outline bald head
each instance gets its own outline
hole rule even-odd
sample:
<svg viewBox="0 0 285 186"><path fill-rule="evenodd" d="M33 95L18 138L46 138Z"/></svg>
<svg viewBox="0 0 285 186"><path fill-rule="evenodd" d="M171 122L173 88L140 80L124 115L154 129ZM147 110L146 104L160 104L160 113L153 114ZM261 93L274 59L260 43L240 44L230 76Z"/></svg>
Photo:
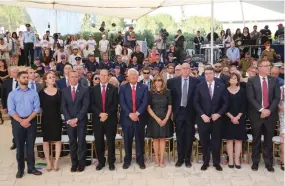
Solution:
<svg viewBox="0 0 285 186"><path fill-rule="evenodd" d="M182 66L182 77L186 78L189 77L190 73L191 73L191 69L189 64L187 63L183 63Z"/></svg>
<svg viewBox="0 0 285 186"><path fill-rule="evenodd" d="M280 74L279 69L278 67L272 67L271 70L271 76L275 77L279 77L279 72Z"/></svg>

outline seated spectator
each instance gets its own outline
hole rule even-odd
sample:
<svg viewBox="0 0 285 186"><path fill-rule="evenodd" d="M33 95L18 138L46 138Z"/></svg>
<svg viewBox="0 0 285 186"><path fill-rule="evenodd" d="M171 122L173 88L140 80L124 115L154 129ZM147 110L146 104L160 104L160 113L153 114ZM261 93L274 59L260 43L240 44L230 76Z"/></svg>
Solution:
<svg viewBox="0 0 285 186"><path fill-rule="evenodd" d="M75 70L77 71L79 78L78 76L79 80L79 84L82 86L88 87L89 85L88 81L84 76L84 70L83 66L79 65L77 66L75 66L74 69Z"/></svg>
<svg viewBox="0 0 285 186"><path fill-rule="evenodd" d="M121 67L118 65L116 65L114 70L115 72L115 76L120 83L124 80L124 77L122 73L121 72Z"/></svg>
<svg viewBox="0 0 285 186"><path fill-rule="evenodd" d="M131 55L131 57L132 59L135 55L137 58L137 63L141 65L143 64L144 58L144 53L140 51L140 45L136 45L135 50Z"/></svg>
<svg viewBox="0 0 285 186"><path fill-rule="evenodd" d="M86 70L90 72L95 72L98 68L99 70L99 62L97 62L95 58L94 53L90 53L88 56L88 60L84 63Z"/></svg>
<svg viewBox="0 0 285 186"><path fill-rule="evenodd" d="M154 67L152 71L152 76L154 77L158 74L160 73L160 69L158 67Z"/></svg>
<svg viewBox="0 0 285 186"><path fill-rule="evenodd" d="M237 71L237 66L235 65L231 65L230 68L230 73L233 73Z"/></svg>
<svg viewBox="0 0 285 186"><path fill-rule="evenodd" d="M109 62L109 58L107 53L103 53L102 55L103 59L101 63L100 61L99 68L100 69L105 69L110 70L112 67L113 69L114 63L110 61Z"/></svg>
<svg viewBox="0 0 285 186"><path fill-rule="evenodd" d="M127 67L126 63L122 62L122 57L120 54L118 57L117 55L117 60L114 64L115 67L118 66L120 67L120 72L123 76L124 74L124 73L127 68Z"/></svg>
<svg viewBox="0 0 285 186"><path fill-rule="evenodd" d="M61 55L61 61L60 62L56 64L56 72L57 72L61 75L59 76L63 76L63 72L64 66L67 62L66 60L66 56L65 55Z"/></svg>
<svg viewBox="0 0 285 186"><path fill-rule="evenodd" d="M230 61L230 64L233 64L237 66L239 64L240 58L240 53L239 49L235 47L235 43L233 40L231 43L231 47L227 50L227 54L226 54Z"/></svg>
<svg viewBox="0 0 285 186"><path fill-rule="evenodd" d="M73 66L82 66L83 68L84 65L82 61L82 60L81 56L76 56L75 59L75 65Z"/></svg>
<svg viewBox="0 0 285 186"><path fill-rule="evenodd" d="M246 72L251 65L252 65L251 62L250 56L248 52L246 53L245 54L245 58L242 58L240 61L240 62L239 66L242 72L242 77L245 77L246 76Z"/></svg>
<svg viewBox="0 0 285 186"><path fill-rule="evenodd" d="M130 58L128 54L128 48L124 47L122 51L122 55L121 53L122 58L122 62L126 63L128 66L130 62Z"/></svg>
<svg viewBox="0 0 285 186"><path fill-rule="evenodd" d="M44 66L48 66L48 65L52 58L51 54L51 50L48 48L44 50L42 55L42 59L40 60Z"/></svg>
<svg viewBox="0 0 285 186"><path fill-rule="evenodd" d="M77 47L73 47L72 49L72 53L69 57L69 58L68 62L73 65L76 65L75 57L76 58L78 54L78 48Z"/></svg>
<svg viewBox="0 0 285 186"><path fill-rule="evenodd" d="M102 35L102 40L99 41L99 47L100 55L103 59L103 54L107 52L108 52L109 46L109 41L107 40L105 35Z"/></svg>
<svg viewBox="0 0 285 186"><path fill-rule="evenodd" d="M141 70L142 66L141 65L137 63L137 58L138 57L134 56L133 57L131 60L131 62L128 66L129 70L131 68L136 68L139 72Z"/></svg>
<svg viewBox="0 0 285 186"><path fill-rule="evenodd" d="M227 77L229 76L224 75L222 72L222 67L221 63L217 62L214 66L215 78L216 78L220 80L221 80L222 83L227 84L229 78Z"/></svg>
<svg viewBox="0 0 285 186"><path fill-rule="evenodd" d="M277 54L274 49L271 49L270 46L271 45L269 41L267 41L264 43L265 49L262 53L260 57L261 59L265 57L266 55L267 59L271 62L271 65L274 61L274 57L276 58L280 58L280 55Z"/></svg>
<svg viewBox="0 0 285 186"><path fill-rule="evenodd" d="M229 77L230 76L230 72L228 67L226 65L222 70L222 74Z"/></svg>
<svg viewBox="0 0 285 186"><path fill-rule="evenodd" d="M42 77L44 74L45 73L44 66L40 64L40 59L37 57L35 60L33 65L32 66L33 69L36 70L36 74L37 73Z"/></svg>
<svg viewBox="0 0 285 186"><path fill-rule="evenodd" d="M152 52L149 54L148 58L149 56L149 60L151 64L160 60L159 57L160 59L159 52L158 54L157 50L155 46L153 47L152 48Z"/></svg>
<svg viewBox="0 0 285 186"><path fill-rule="evenodd" d="M141 70L143 78L140 82L141 83L142 83L148 86L149 91L151 88L152 79L150 79L150 75L151 77L150 73L150 69L149 67L145 67Z"/></svg>
<svg viewBox="0 0 285 186"><path fill-rule="evenodd" d="M68 54L65 50L64 52L64 47L60 45L58 50L55 51L53 55L53 58L55 58L58 64L59 63L61 62L61 56L64 55L65 55L66 58L68 58Z"/></svg>
<svg viewBox="0 0 285 186"><path fill-rule="evenodd" d="M88 82L88 86L90 87L92 79L92 72L88 71L87 73L86 71L86 76L85 76Z"/></svg>
<svg viewBox="0 0 285 186"><path fill-rule="evenodd" d="M280 87L284 85L284 80L283 79L279 77L279 68L277 67L272 67L271 70L271 76L276 77L278 79L278 83Z"/></svg>

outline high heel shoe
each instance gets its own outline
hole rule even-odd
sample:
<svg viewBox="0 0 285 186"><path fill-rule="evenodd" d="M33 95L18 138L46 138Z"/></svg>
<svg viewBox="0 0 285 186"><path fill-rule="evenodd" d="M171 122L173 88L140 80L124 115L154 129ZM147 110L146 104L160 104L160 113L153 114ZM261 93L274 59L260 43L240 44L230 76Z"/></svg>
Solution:
<svg viewBox="0 0 285 186"><path fill-rule="evenodd" d="M228 167L232 169L233 167L234 169L234 165L232 165L228 164Z"/></svg>
<svg viewBox="0 0 285 186"><path fill-rule="evenodd" d="M237 169L241 169L241 165L235 165L236 170Z"/></svg>

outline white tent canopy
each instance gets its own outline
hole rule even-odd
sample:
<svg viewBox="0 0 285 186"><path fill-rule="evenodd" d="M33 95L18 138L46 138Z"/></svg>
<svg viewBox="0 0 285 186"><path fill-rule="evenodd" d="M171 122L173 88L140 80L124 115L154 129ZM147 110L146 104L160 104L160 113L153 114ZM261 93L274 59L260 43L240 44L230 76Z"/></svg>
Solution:
<svg viewBox="0 0 285 186"><path fill-rule="evenodd" d="M1 0L0 4L33 8L39 8L50 9L75 12L95 14L95 15L112 16L131 19L137 19L161 7L180 6L188 5L199 4L211 3L211 0ZM244 2L249 3L269 9L277 12L284 13L284 1L271 1L237 0L213 0L213 3L232 2Z"/></svg>

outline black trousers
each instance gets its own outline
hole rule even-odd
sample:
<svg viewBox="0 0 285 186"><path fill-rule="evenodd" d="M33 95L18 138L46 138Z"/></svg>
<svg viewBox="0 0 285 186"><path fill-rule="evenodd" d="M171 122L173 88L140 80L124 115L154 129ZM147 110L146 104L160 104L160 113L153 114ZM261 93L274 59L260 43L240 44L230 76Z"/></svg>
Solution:
<svg viewBox="0 0 285 186"><path fill-rule="evenodd" d="M76 166L74 167L81 166L85 166L86 164L86 133L87 127L86 125L82 125L82 123L77 124L77 127L74 128L69 125L67 125L67 132L69 139L70 153L72 164L72 166Z"/></svg>
<svg viewBox="0 0 285 186"><path fill-rule="evenodd" d="M198 131L200 139L201 147L202 147L203 159L204 164L209 164L210 160L210 153L212 150L213 164L215 165L219 165L220 163L220 156L221 140L222 140L221 136L221 132L222 120L221 118L215 121L216 122L211 121L210 123L204 123L199 117L198 127Z"/></svg>
<svg viewBox="0 0 285 186"><path fill-rule="evenodd" d="M252 121L251 126L253 139L252 144L252 160L254 164L258 164L260 160L261 138L262 133L264 135L263 150L263 155L264 161L266 166L272 166L273 164L273 148L272 139L274 135L276 124L276 122L268 121L266 118L260 121Z"/></svg>
<svg viewBox="0 0 285 186"><path fill-rule="evenodd" d="M143 163L144 163L144 145L145 129L145 125L142 123L136 122L132 122L132 124L131 125L127 124L122 125L122 128L124 135L125 154L124 161L126 163L131 163L132 157L132 149L133 139L135 136L135 140L136 158L136 162L140 164Z"/></svg>
<svg viewBox="0 0 285 186"><path fill-rule="evenodd" d="M32 43L24 43L24 48L25 64L26 66L30 66L29 58L28 58L30 54L31 58L31 64L33 64L34 60L34 48L33 50L34 44Z"/></svg>
<svg viewBox="0 0 285 186"><path fill-rule="evenodd" d="M176 126L177 149L178 157L178 161L183 162L189 162L191 161L191 157L193 142L195 131L194 124L191 122L185 119L187 116L187 111L186 109L181 107L175 122Z"/></svg>
<svg viewBox="0 0 285 186"><path fill-rule="evenodd" d="M181 47L177 47L175 51L177 58L178 63L181 64L184 62L184 54L183 56L184 49Z"/></svg>
<svg viewBox="0 0 285 186"><path fill-rule="evenodd" d="M12 130L14 138L15 143L17 148L16 155L16 157L18 165L18 170L20 171L24 171L25 167L24 158L25 151L25 147L26 147L28 171L32 171L35 167L34 147L36 135L36 130L37 128L36 123L36 119L34 119L30 122L31 126L29 128L25 128L20 125L16 120L12 119Z"/></svg>
<svg viewBox="0 0 285 186"><path fill-rule="evenodd" d="M166 64L166 49L158 49L159 55L160 53L160 59L162 56L163 63Z"/></svg>
<svg viewBox="0 0 285 186"><path fill-rule="evenodd" d="M24 66L25 64L25 56L24 49L20 49L21 53L21 55L19 57L18 65L20 66Z"/></svg>
<svg viewBox="0 0 285 186"><path fill-rule="evenodd" d="M94 128L95 144L96 148L97 156L99 163L105 165L106 160L105 155L105 141L104 136L106 136L106 138L108 149L108 163L110 164L114 164L116 160L115 157L115 138L116 134L117 126L116 122L111 123L111 122L100 122L98 123L94 123Z"/></svg>

